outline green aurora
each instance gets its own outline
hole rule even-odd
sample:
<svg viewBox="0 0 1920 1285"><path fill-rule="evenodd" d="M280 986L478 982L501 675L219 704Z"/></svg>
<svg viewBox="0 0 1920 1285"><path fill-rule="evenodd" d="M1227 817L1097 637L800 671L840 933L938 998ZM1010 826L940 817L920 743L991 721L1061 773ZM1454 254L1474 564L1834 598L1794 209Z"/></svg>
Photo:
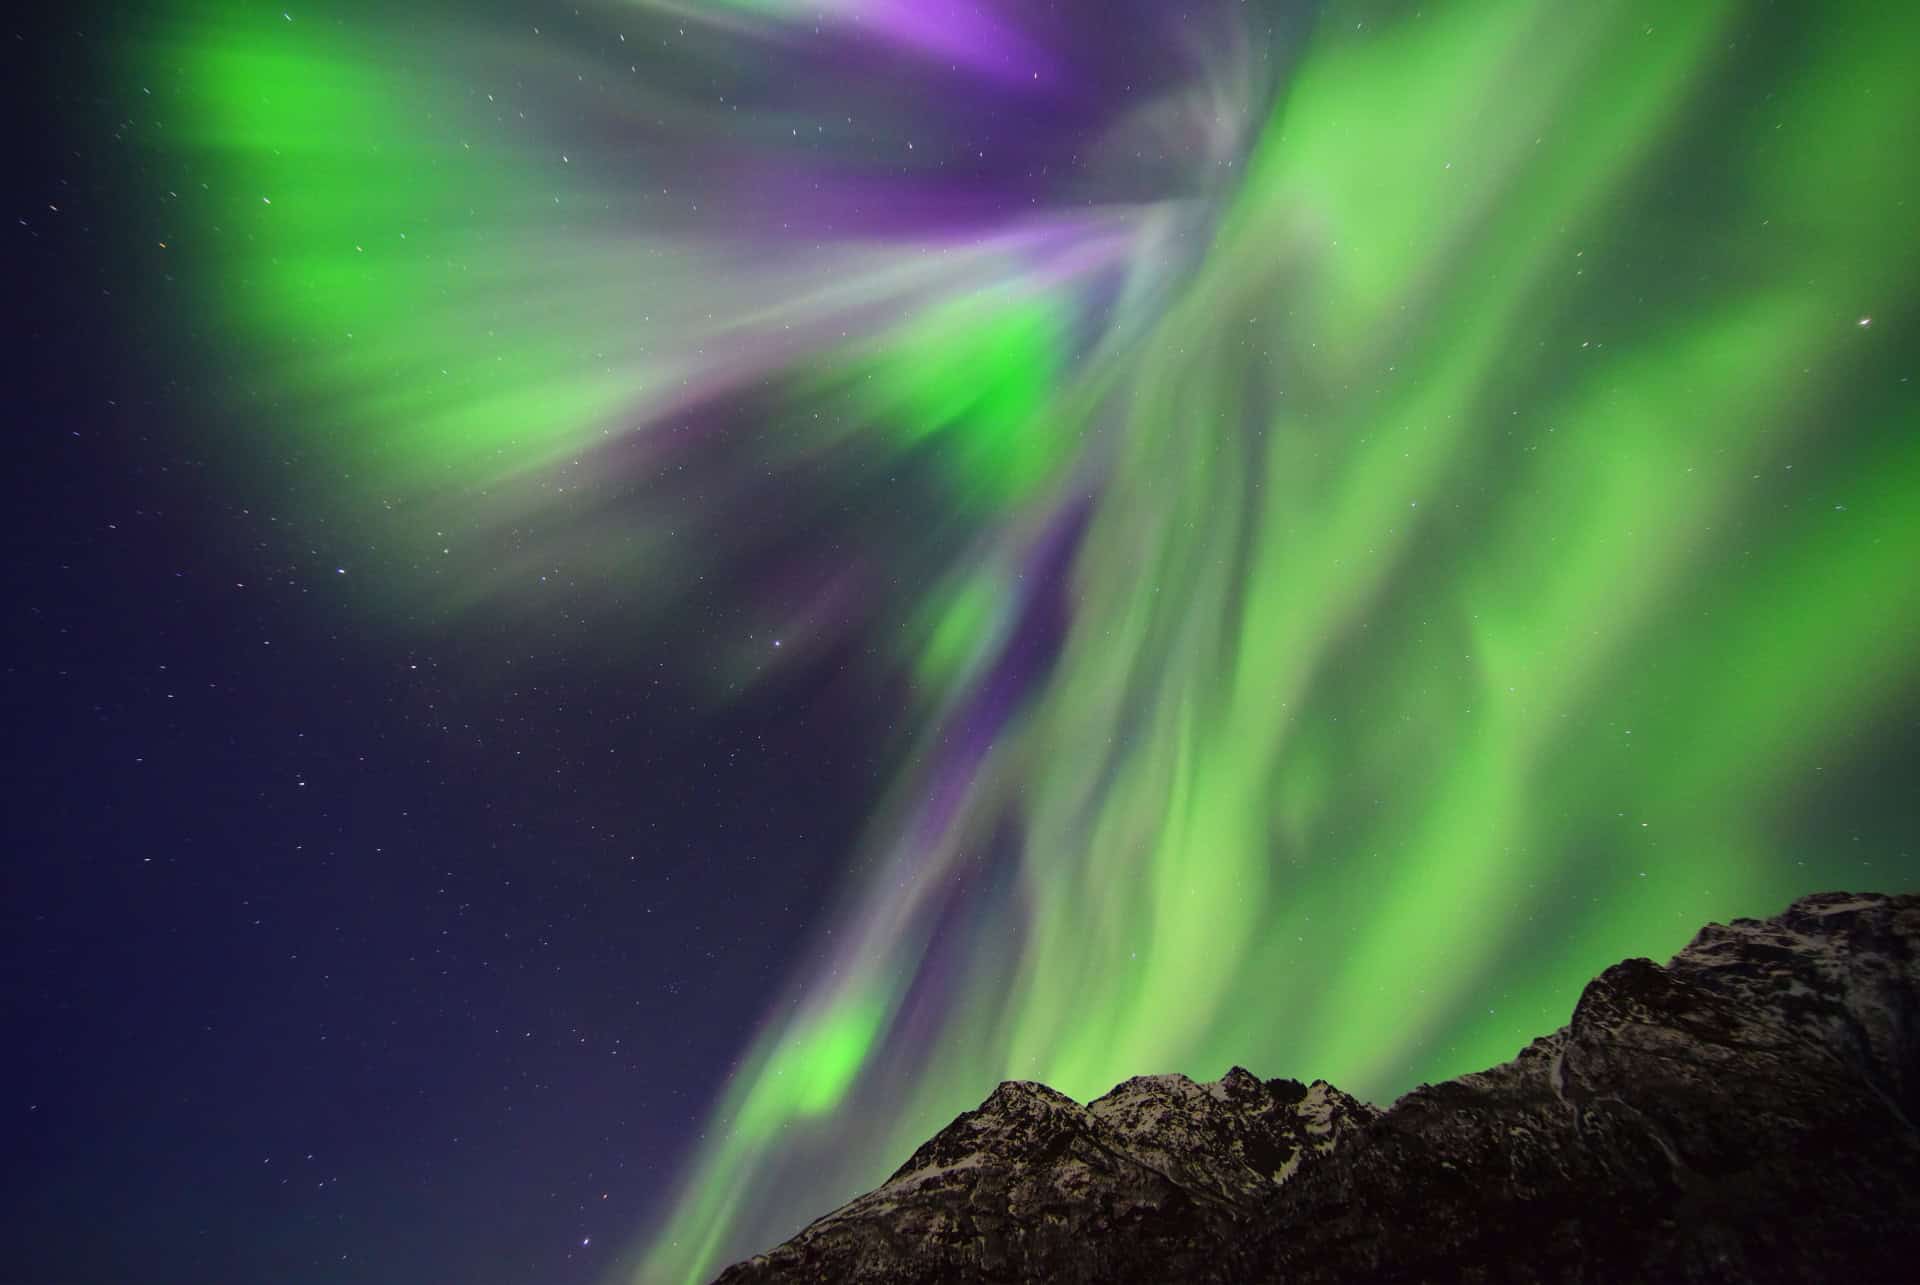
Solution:
<svg viewBox="0 0 1920 1285"><path fill-rule="evenodd" d="M642 1231L638 1280L695 1283L877 1182L920 1141L1007 1078L1036 1078L1084 1100L1140 1072L1317 1076L1373 1098L1499 1061L1564 1020L1585 979L1619 957L1671 953L1702 921L1769 912L1810 889L1913 885L1911 732L1920 673L1920 420L1912 339L1920 274L1920 9L1848 0L1802 15L1735 4L1328 4L1264 92L1237 95L1239 151L1201 230L1167 235L1164 207L1065 209L963 238L817 237L769 254L765 224L673 165L709 132L763 161L805 121L773 106L701 104L654 34L680 22L704 67L778 58L795 8L762 0L730 7L621 5L593 15L622 48L602 59L555 42L550 65L518 63L480 34L452 53L398 28L386 46L219 9L190 12L140 47L177 120L155 143L218 236L181 246L318 470L315 510L364 521L392 549L389 628L418 593L498 603L532 561L638 584L664 622L690 582L748 552L691 540L688 508L568 510L559 494L592 485L598 450L655 450L702 403L753 390L766 420L736 464L740 475L931 463L938 559L899 555L867 615L885 669L913 676L918 732L807 960L746 1044L666 1215ZM956 750L1017 635L1034 551L1077 513L1062 640L984 744ZM1035 249L1062 229L1129 285L1096 338L1081 323L1084 276ZM710 660L716 693L746 684L766 659L760 643ZM803 655L826 625L776 603L766 625ZM852 126L831 155L845 169L878 144ZM623 122L645 135L626 178L612 142ZM844 0L835 20L903 8Z"/></svg>

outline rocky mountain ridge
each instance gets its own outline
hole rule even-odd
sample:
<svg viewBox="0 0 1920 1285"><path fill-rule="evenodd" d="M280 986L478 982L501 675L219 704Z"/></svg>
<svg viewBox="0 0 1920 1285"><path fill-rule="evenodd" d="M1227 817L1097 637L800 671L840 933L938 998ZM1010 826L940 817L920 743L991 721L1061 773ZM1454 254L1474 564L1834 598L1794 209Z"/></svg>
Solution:
<svg viewBox="0 0 1920 1285"><path fill-rule="evenodd" d="M801 1282L1510 1280L1514 1281L1920 1279L1920 896L1828 893L1802 899L1774 918L1708 926L1664 968L1642 958L1612 966L1586 987L1567 1026L1535 1040L1511 1062L1409 1093L1384 1112L1323 1083L1260 1079L1239 1067L1209 1085L1175 1075L1135 1077L1085 1107L1043 1085L1010 1081L926 1143L880 1187L816 1221L782 1246L728 1269L720 1285Z"/></svg>

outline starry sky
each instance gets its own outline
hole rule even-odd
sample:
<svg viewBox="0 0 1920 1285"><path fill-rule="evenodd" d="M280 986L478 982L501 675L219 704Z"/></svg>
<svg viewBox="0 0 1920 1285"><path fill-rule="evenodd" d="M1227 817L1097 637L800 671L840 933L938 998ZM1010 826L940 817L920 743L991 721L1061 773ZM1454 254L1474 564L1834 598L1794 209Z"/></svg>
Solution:
<svg viewBox="0 0 1920 1285"><path fill-rule="evenodd" d="M1913 763L1920 760L1920 318L1920 14L1874 1L1543 6L1512 0L620 0L301 4L162 0L54 13L7 32L8 71L38 108L16 127L14 465L8 470L7 847L0 981L9 1040L2 1282L698 1283L883 1178L918 1142L1011 1077L1087 1098L1140 1073L1322 1076L1373 1100L1500 1060L1564 1020L1586 977L1623 956L1670 954L1705 920L1773 912L1802 892L1920 885Z"/></svg>

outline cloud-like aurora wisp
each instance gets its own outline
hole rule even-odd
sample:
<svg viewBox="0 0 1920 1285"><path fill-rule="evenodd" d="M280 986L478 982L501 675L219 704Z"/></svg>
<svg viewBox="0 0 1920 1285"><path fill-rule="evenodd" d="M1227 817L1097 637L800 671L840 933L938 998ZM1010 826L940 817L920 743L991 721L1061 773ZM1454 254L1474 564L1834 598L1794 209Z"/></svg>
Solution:
<svg viewBox="0 0 1920 1285"><path fill-rule="evenodd" d="M722 581L767 627L715 666L717 691L751 682L775 633L793 654L853 631L914 685L916 738L812 953L746 1048L638 1270L643 1281L697 1281L857 1191L1002 1077L1035 1077L1082 1098L1148 1070L1214 1076L1236 1062L1380 1095L1500 1059L1563 1018L1581 981L1619 956L1670 951L1701 920L1765 911L1812 887L1912 882L1911 807L1877 758L1913 719L1920 598L1920 423L1911 382L1920 17L1860 0L1801 17L1729 4L1196 6L1189 24L1144 4L1035 16L1012 4L739 2L608 5L531 34L505 17L348 21L200 9L139 47L176 119L157 145L179 175L169 243L199 264L279 421L332 479L318 511L362 515L385 551L396 605L428 585L458 600L511 602L542 567L613 584L665 619L698 579ZM742 521L776 487L786 526Z"/></svg>

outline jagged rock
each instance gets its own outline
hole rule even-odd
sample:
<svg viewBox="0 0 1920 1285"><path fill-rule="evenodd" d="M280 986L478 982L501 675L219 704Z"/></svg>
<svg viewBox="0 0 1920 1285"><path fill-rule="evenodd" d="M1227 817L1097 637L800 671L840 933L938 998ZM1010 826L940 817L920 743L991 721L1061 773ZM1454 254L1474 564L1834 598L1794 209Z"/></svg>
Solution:
<svg viewBox="0 0 1920 1285"><path fill-rule="evenodd" d="M1384 1113L1321 1082L1263 1081L1237 1067L1213 1085L1170 1075L1133 1078L1085 1107L1041 1085L1009 1082L926 1144L884 1185L816 1222L777 1249L729 1269L721 1282L1262 1281L1920 1280L1920 897L1831 894L1805 898L1774 919L1709 926L1665 967L1628 959L1587 986L1567 1027L1536 1040L1510 1063L1411 1092Z"/></svg>
<svg viewBox="0 0 1920 1285"><path fill-rule="evenodd" d="M1009 1081L918 1149L882 1186L820 1219L778 1249L731 1268L721 1279L729 1285L759 1281L918 1282L1046 1280L1079 1283L1141 1278L1143 1269L1159 1280L1196 1279L1214 1267L1231 1239L1278 1186L1325 1156L1379 1112L1328 1085L1259 1080L1237 1067L1218 1083L1200 1085L1178 1074L1136 1078L1085 1107L1041 1084Z"/></svg>
<svg viewBox="0 0 1920 1285"><path fill-rule="evenodd" d="M1318 1080L1310 1087L1288 1079L1265 1082L1236 1066L1219 1081L1203 1085L1177 1074L1132 1078L1088 1105L1089 1111L1120 1134L1128 1153L1191 1192L1205 1192L1236 1208L1264 1202L1274 1189L1378 1115L1378 1110Z"/></svg>

